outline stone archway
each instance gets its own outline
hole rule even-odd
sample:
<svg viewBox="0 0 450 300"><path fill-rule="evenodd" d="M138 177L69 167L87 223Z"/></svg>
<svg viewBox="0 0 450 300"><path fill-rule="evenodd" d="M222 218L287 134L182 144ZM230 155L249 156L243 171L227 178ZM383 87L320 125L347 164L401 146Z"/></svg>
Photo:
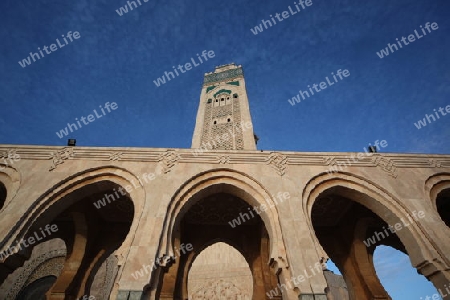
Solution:
<svg viewBox="0 0 450 300"><path fill-rule="evenodd" d="M1 214L15 196L20 186L21 181L21 177L19 172L15 168L6 165L0 164L0 217Z"/></svg>
<svg viewBox="0 0 450 300"><path fill-rule="evenodd" d="M214 203L224 203L226 197L234 198L248 207L265 205L268 209L258 215L259 223L251 230L257 230L258 244L251 244L258 249L252 251L259 254L253 258L257 264L263 263L267 268L263 267L255 272L259 272L256 282L263 286L254 288L254 300L264 296L266 290L272 289L279 282L283 283L290 277L287 268L286 252L282 237L275 203L272 197L264 188L253 179L241 173L231 170L223 169L203 173L191 179L178 190L169 205L157 254L157 258L164 264L154 272L150 286L151 291L146 294L152 299L159 297L163 299L187 299L186 289L182 279L187 275L186 261L187 257L176 260L175 250L182 244L190 241L185 239L196 230L191 230L187 233L180 231L180 223L189 222L189 214L202 201L215 201L210 199L218 196L222 199ZM225 238L232 239L233 228L226 221L222 225L224 236L217 236L217 231L206 226L208 232L204 234L209 240L204 238L193 248L197 250L210 241L219 238ZM286 291L286 299L297 298L297 294L292 291ZM239 213L235 212L233 218L239 217ZM168 284L168 278L172 278L173 283ZM241 213L250 213L249 208ZM173 271L173 266L180 271ZM164 273L170 270L171 274ZM277 274L278 278L272 277ZM196 237L192 237L195 242Z"/></svg>
<svg viewBox="0 0 450 300"><path fill-rule="evenodd" d="M340 269L346 281L349 291L350 299L390 299L377 277L373 264L373 255L376 245L382 244L391 246L409 255L412 265L438 288L443 287L449 280L450 276L442 265L446 263L446 259L426 236L416 212L411 212L398 200L380 187L363 179L347 173L340 172L332 174L323 174L311 180L307 185L303 195L303 209L309 220L313 237L317 244L317 249L323 249L321 256L330 257ZM390 227L400 223L398 230L391 231Z"/></svg>
<svg viewBox="0 0 450 300"><path fill-rule="evenodd" d="M3 299L16 299L22 297L27 298L29 294L35 297L44 296L47 291L54 283L60 274L63 267L67 252L65 244L63 240L58 238L54 238L36 245L33 249L30 258L26 261L22 267L18 268L11 274L7 278L4 283L0 287L0 297ZM53 283L49 286L46 284L50 282L50 278L54 278ZM41 282L42 278L48 278ZM40 283L43 283L43 287Z"/></svg>
<svg viewBox="0 0 450 300"><path fill-rule="evenodd" d="M43 277L36 280L29 285L23 290L20 292L16 299L19 300L46 300L44 292L50 288L54 283L57 279L55 276L49 276Z"/></svg>
<svg viewBox="0 0 450 300"><path fill-rule="evenodd" d="M144 196L133 201L130 195L143 196L143 188L129 190L127 186L132 184L133 176L125 171L117 168L102 168L81 173L71 177L64 181L37 200L35 206L30 207L28 217L23 222L16 224L9 234L10 240L26 240L37 231L49 224L55 225L58 230L51 236L61 238L67 246L67 257L60 275L47 294L48 299L77 299L85 295L90 295L92 284L98 276L101 267L107 259L113 255L123 261L122 253L128 250L127 244L131 243L132 235L128 234L138 223L136 216L142 213ZM0 278L2 282L10 272L20 266L28 259L33 248L29 247L6 259L4 263L0 265ZM110 288L117 274L117 267L115 273L108 283ZM104 205L98 203L102 198ZM110 289L106 294L112 293Z"/></svg>
<svg viewBox="0 0 450 300"><path fill-rule="evenodd" d="M429 177L425 184L425 190L429 196L433 207L440 217L443 222L450 228L450 174L446 173L441 173L433 176Z"/></svg>
<svg viewBox="0 0 450 300"><path fill-rule="evenodd" d="M1 181L0 183L0 210L2 209L6 201L7 195L7 191L5 186Z"/></svg>

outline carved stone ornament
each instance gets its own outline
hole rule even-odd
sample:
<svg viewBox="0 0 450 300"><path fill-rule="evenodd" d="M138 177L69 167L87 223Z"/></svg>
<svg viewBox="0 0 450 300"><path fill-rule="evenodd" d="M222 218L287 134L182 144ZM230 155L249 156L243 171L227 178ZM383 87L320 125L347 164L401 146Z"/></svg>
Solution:
<svg viewBox="0 0 450 300"><path fill-rule="evenodd" d="M66 147L66 148L56 151L51 154L52 164L52 165L49 170L50 171L54 170L59 165L64 163L66 161L65 160L69 159L74 156L72 147Z"/></svg>
<svg viewBox="0 0 450 300"><path fill-rule="evenodd" d="M280 176L283 176L285 173L287 162L287 157L279 153L273 152L272 152L267 159L266 162L268 164L275 169Z"/></svg>

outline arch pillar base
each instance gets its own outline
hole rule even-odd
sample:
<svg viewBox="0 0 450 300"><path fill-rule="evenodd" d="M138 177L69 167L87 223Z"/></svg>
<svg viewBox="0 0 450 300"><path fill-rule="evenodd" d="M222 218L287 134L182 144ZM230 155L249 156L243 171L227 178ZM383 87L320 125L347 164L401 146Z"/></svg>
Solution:
<svg viewBox="0 0 450 300"><path fill-rule="evenodd" d="M327 298L326 294L300 294L298 299L301 300L327 300Z"/></svg>
<svg viewBox="0 0 450 300"><path fill-rule="evenodd" d="M116 300L141 300L141 299L143 292L141 291L135 291L123 290L119 290Z"/></svg>
<svg viewBox="0 0 450 300"><path fill-rule="evenodd" d="M437 263L429 262L428 261L421 264L417 267L418 272L426 277L430 281L431 281L442 297L450 295L450 272L445 270L440 270L439 266L436 266Z"/></svg>

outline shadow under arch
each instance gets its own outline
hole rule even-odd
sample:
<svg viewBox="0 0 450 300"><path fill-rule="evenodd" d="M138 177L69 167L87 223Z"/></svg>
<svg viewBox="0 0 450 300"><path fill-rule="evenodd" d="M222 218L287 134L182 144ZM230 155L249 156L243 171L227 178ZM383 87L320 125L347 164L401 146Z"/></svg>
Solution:
<svg viewBox="0 0 450 300"><path fill-rule="evenodd" d="M226 192L240 198L251 206L260 206L264 205L269 208L259 215L263 221L269 235L270 241L270 256L272 260L278 264L278 268L286 267L287 265L285 245L283 240L276 203L268 191L259 183L254 179L244 173L229 169L215 169L217 170L207 171L194 176L180 187L170 201L164 221L157 255L158 259L167 256L174 257L173 235L174 229L180 222L185 212L196 202L200 199L219 192Z"/></svg>
<svg viewBox="0 0 450 300"><path fill-rule="evenodd" d="M438 173L431 176L426 180L424 188L426 193L429 197L434 208L435 209L437 209L436 201L439 193L446 189L450 189L450 173Z"/></svg>
<svg viewBox="0 0 450 300"><path fill-rule="evenodd" d="M425 193L429 198L434 211L439 215L439 219L444 222L446 226L446 230L450 228L450 173L439 173L429 177L425 183Z"/></svg>
<svg viewBox="0 0 450 300"><path fill-rule="evenodd" d="M4 192L3 199L0 199L3 203L0 203L0 215L5 210L17 193L20 187L21 181L21 175L18 170L11 166L0 164L0 184L4 186Z"/></svg>
<svg viewBox="0 0 450 300"><path fill-rule="evenodd" d="M179 233L178 229L181 222L186 214L194 204L213 195L222 194L226 194L238 198L250 207L255 206L260 208L263 204L268 209L257 215L263 227L268 240L267 247L268 251L264 252L267 257L267 261L273 274L277 275L288 266L286 255L285 245L282 236L278 213L276 206L278 204L264 187L254 179L244 173L228 169L217 169L200 173L190 179L179 188L171 199L165 217L159 245L156 256L156 260L163 262L157 270L152 274L150 283L146 288L152 289L146 291L147 296L159 294L162 283L162 268L170 268L171 261L174 261L176 245L175 239ZM180 289L178 287L174 292L179 293ZM182 274L186 275L184 268ZM289 271L285 270L284 275Z"/></svg>
<svg viewBox="0 0 450 300"><path fill-rule="evenodd" d="M8 195L7 190L4 184L0 181L0 210L2 209L6 201Z"/></svg>
<svg viewBox="0 0 450 300"><path fill-rule="evenodd" d="M414 222L414 217L412 213L402 202L380 186L361 177L345 172L336 172L334 173L322 173L313 178L307 183L302 195L302 208L307 219L312 237L317 246L316 249L322 249L320 256L326 255L314 229L312 216L313 206L319 198L323 199L325 197L336 195L347 199L360 205L371 212L387 224L393 225L399 223L404 225L403 221L410 221L411 225L403 227L401 230L395 232L399 240L403 245L405 249L400 251L408 253L412 264L417 270L428 278L438 288L442 285L445 275L439 274L439 278L435 277L442 265L448 265L448 259L444 253L440 253L436 244L426 235L421 222ZM354 236L358 236L361 241L362 235L361 228L367 228L366 222L360 220L359 223L362 227L358 229L348 233ZM353 251L361 250L361 245L356 245Z"/></svg>
<svg viewBox="0 0 450 300"><path fill-rule="evenodd" d="M94 168L77 173L59 182L49 189L32 204L23 216L12 228L5 239L0 244L2 248L6 249L8 245L12 245L15 240L21 240L30 233L31 228L36 228L37 224L43 224L43 219L51 220L73 205L77 203L79 199L84 199L90 197L93 193L112 192L113 187L122 187L131 186L125 197L131 202L132 209L129 229L120 244L115 249L115 253L118 259L118 266L123 265L125 261L132 242L135 236L135 232L144 209L145 201L145 192L143 187L139 182L138 178L126 170L121 168L110 166ZM103 252L98 259L106 258L109 253ZM119 268L119 274L116 276L120 277L122 268Z"/></svg>

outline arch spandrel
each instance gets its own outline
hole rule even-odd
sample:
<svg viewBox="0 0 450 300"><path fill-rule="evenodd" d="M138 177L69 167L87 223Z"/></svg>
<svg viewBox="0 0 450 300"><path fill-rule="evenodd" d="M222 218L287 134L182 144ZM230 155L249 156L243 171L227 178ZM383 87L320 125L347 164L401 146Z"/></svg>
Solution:
<svg viewBox="0 0 450 300"><path fill-rule="evenodd" d="M174 195L170 201L164 223L157 255L162 258L166 255L174 257L173 233L176 226L181 220L184 214L197 200L219 192L225 192L240 198L252 206L257 206L266 205L269 209L263 212L259 215L263 221L268 232L270 240L270 258L278 270L287 266L286 252L279 220L278 212L274 201L268 191L259 183L256 180L245 174L234 170L226 169L220 169L201 173L193 177L181 186Z"/></svg>
<svg viewBox="0 0 450 300"><path fill-rule="evenodd" d="M303 192L302 199L302 208L308 220L308 224L313 239L316 244L316 248L322 251L321 255L325 253L316 237L311 218L312 207L319 196L329 193L334 193L347 198L368 208L371 210L388 224L402 223L402 220L413 220L414 218L405 204L381 187L362 178L345 172L337 172L332 174L323 173L315 177L308 182ZM398 232L398 236L404 245L414 266L419 268L428 262L433 261L436 257L449 266L448 258L443 253L439 253L437 245L428 237L422 225L418 222L413 222L410 226L406 227Z"/></svg>

